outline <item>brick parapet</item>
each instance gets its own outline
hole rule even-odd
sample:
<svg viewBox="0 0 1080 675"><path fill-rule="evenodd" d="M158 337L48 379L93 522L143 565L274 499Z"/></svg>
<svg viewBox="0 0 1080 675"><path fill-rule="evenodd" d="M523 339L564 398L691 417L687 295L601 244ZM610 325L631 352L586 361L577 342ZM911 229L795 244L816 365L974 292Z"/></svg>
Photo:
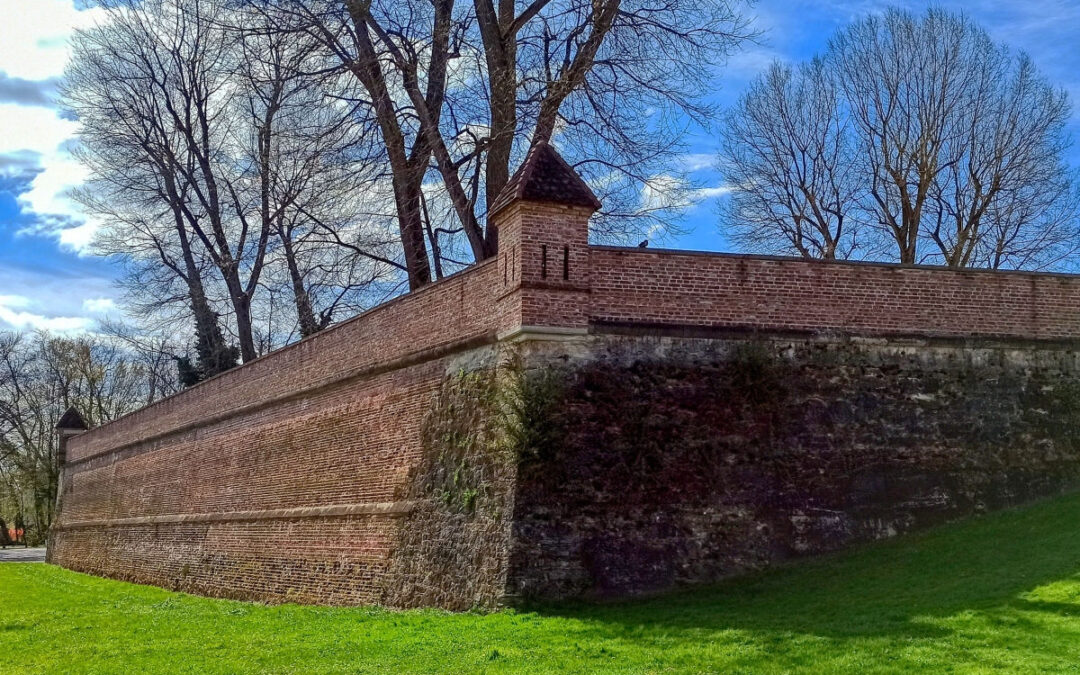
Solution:
<svg viewBox="0 0 1080 675"><path fill-rule="evenodd" d="M1055 340L1080 338L1080 276L1012 271L960 270L919 266L806 260L802 259L604 247L592 247L592 280L589 315L591 323L604 324L727 327L759 332L792 331L874 336L887 335Z"/></svg>

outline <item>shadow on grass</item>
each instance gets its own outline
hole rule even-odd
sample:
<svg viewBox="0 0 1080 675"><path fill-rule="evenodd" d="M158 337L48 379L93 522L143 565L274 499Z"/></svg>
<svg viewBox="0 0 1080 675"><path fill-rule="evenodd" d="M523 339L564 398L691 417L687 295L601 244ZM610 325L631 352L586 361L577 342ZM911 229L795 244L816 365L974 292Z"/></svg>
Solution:
<svg viewBox="0 0 1080 675"><path fill-rule="evenodd" d="M1080 661L1080 552L1080 494L798 563L714 586L630 601L533 606L528 611L454 614L432 610L396 612L374 608L271 606L207 599L91 577L41 565L0 566L0 633L7 648L24 659L21 672L204 672L208 673L561 672L798 672L835 673L975 671L1063 672Z"/></svg>
<svg viewBox="0 0 1080 675"><path fill-rule="evenodd" d="M978 518L844 552L801 561L713 586L629 601L531 606L527 608L542 615L580 619L592 623L599 631L732 630L805 634L829 638L867 637L932 638L946 635L951 631L934 620L972 611L1048 612L1060 616L1080 615L1080 591L1075 603L1029 599L1024 596L1040 586L1073 578L1080 590L1080 523L1080 494Z"/></svg>

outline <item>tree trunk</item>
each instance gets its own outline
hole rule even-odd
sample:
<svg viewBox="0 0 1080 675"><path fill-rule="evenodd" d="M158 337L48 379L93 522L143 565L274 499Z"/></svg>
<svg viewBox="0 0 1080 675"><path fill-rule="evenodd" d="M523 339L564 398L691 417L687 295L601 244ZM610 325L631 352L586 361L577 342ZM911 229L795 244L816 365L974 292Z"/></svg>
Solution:
<svg viewBox="0 0 1080 675"><path fill-rule="evenodd" d="M515 2L511 0L499 0L497 17L494 5L482 0L477 0L475 4L484 43L490 93L489 110L491 125L489 145L487 152L485 171L485 195L488 208L495 202L507 184L510 174L510 164L517 124L517 74L516 70L517 54L517 32L513 26L515 19ZM498 237L497 227L489 221L486 225L485 248L492 256L496 253Z"/></svg>
<svg viewBox="0 0 1080 675"><path fill-rule="evenodd" d="M406 150L404 135L397 121L397 112L385 80L378 54L370 39L367 21L370 0L346 0L345 4L356 30L355 36L359 57L350 69L369 93L390 165L401 241L411 290L415 290L432 282L421 212L420 197L424 172L430 155L430 149L421 133L410 156Z"/></svg>
<svg viewBox="0 0 1080 675"><path fill-rule="evenodd" d="M213 310L207 299L201 277L195 262L187 232L181 219L178 215L176 227L184 261L190 304L196 328L197 351L201 355L220 355L226 353L227 347L220 326L217 315ZM202 363L203 368L210 367L214 372L203 373L208 376L218 374L218 366L210 363Z"/></svg>
<svg viewBox="0 0 1080 675"><path fill-rule="evenodd" d="M227 286L229 290L231 302L234 310L238 338L242 361L246 363L258 357L253 336L250 303L250 297L243 291L239 277L234 267L227 272Z"/></svg>
<svg viewBox="0 0 1080 675"><path fill-rule="evenodd" d="M296 260L295 252L290 237L283 230L278 232L282 242L295 301L301 337L307 337L321 330L322 326L316 319L313 311L309 294L306 288Z"/></svg>
<svg viewBox="0 0 1080 675"><path fill-rule="evenodd" d="M400 234L409 281L410 290L415 290L431 282L431 272L428 256L421 210L422 172L403 172L395 171L392 179Z"/></svg>

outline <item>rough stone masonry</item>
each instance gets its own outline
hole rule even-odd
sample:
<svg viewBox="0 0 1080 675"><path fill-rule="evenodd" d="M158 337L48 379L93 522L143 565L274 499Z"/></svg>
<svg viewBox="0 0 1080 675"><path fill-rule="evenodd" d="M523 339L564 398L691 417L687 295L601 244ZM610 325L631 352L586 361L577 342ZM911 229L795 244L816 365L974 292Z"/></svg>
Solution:
<svg viewBox="0 0 1080 675"><path fill-rule="evenodd" d="M49 559L71 569L209 595L282 602L469 608L537 598L625 594L715 580L738 572L1080 487L1080 276L980 271L590 246L587 221L599 204L587 187L549 145L535 147L490 212L501 233L499 256L99 428L83 432L68 419L58 520L50 536Z"/></svg>

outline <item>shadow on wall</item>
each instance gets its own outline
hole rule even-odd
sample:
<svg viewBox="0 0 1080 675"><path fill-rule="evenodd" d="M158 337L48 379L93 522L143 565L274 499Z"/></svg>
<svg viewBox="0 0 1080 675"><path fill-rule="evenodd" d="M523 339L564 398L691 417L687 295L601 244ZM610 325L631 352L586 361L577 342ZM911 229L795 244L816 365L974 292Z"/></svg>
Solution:
<svg viewBox="0 0 1080 675"><path fill-rule="evenodd" d="M705 346L678 340L664 343L664 349L686 352L652 361L641 342L611 341L607 360L588 364L567 375L564 399L556 408L553 426L565 430L563 437L540 448L535 461L522 461L515 501L515 549L511 577L513 593L521 599L624 595L717 580L809 554L817 554L1080 488L1080 448L1073 439L1080 420L1080 391L1061 352L1032 353L1030 361L1018 362L1002 355L941 346L930 352L821 342L731 343L721 356L715 341Z"/></svg>
<svg viewBox="0 0 1080 675"><path fill-rule="evenodd" d="M942 527L927 532L825 556L715 586L643 599L596 604L572 603L533 607L542 614L586 621L594 639L633 635L635 640L663 640L686 631L699 632L705 637L718 631L748 631L760 639L764 633L782 636L785 643L802 637L827 638L835 649L846 643L865 644L866 639L912 640L945 638L958 629L984 628L1003 631L1035 620L1031 612L1050 613L1059 617L1080 616L1080 538L1075 535L1076 516L1080 511L1080 494L1063 498ZM1055 640L1075 641L1075 623L1067 636L1046 636L1051 648ZM588 632L575 636L589 640Z"/></svg>

